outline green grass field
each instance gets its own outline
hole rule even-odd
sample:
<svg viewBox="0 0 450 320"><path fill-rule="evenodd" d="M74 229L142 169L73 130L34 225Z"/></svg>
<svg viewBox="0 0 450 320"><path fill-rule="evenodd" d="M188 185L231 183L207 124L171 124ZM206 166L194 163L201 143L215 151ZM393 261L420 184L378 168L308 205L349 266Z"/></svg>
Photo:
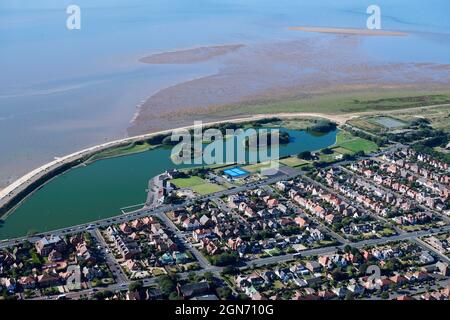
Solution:
<svg viewBox="0 0 450 320"><path fill-rule="evenodd" d="M171 183L180 188L190 188L195 186L198 185L206 183L204 180L199 177L195 176L192 176L188 178L179 178L171 180Z"/></svg>
<svg viewBox="0 0 450 320"><path fill-rule="evenodd" d="M295 156L293 156L280 160L280 163L287 166L292 167L296 167L309 163L308 161L301 159Z"/></svg>
<svg viewBox="0 0 450 320"><path fill-rule="evenodd" d="M338 150L343 149L349 150L351 153L355 153L359 151L363 151L366 153L370 153L378 150L378 145L371 141L354 136L350 133L342 130L337 135L335 148L334 146L333 150L342 154L346 153Z"/></svg>
<svg viewBox="0 0 450 320"><path fill-rule="evenodd" d="M180 178L171 180L171 183L180 188L186 188L190 189L199 194L204 195L214 193L220 191L225 190L225 187L215 184L207 182L199 177L195 176L187 178Z"/></svg>
<svg viewBox="0 0 450 320"><path fill-rule="evenodd" d="M376 143L360 138L354 138L356 139L350 141L344 142L339 145L341 147L349 150L353 152L363 151L366 153L370 153L375 151L379 149Z"/></svg>
<svg viewBox="0 0 450 320"><path fill-rule="evenodd" d="M225 187L219 185L206 182L205 183L193 186L191 189L199 194L204 195L210 194L213 193L225 190Z"/></svg>

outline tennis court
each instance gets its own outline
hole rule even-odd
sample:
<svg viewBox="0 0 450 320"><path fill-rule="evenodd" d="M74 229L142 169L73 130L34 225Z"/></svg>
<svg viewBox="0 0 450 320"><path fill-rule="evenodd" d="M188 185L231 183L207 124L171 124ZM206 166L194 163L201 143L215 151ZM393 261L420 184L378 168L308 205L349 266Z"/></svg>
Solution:
<svg viewBox="0 0 450 320"><path fill-rule="evenodd" d="M246 175L248 174L248 172L238 167L234 167L236 168L232 168L224 170L224 173L229 176L233 178L234 178Z"/></svg>

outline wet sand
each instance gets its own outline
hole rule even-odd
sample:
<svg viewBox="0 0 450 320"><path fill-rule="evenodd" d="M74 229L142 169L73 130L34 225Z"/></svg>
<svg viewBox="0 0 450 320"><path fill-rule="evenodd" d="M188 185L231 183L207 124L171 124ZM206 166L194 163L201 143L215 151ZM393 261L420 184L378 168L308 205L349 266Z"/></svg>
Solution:
<svg viewBox="0 0 450 320"><path fill-rule="evenodd" d="M157 53L140 59L139 61L144 63L151 64L183 64L201 62L209 60L226 54L235 51L244 46L245 45L239 44L234 45L229 45L207 46L193 48L189 49L167 52Z"/></svg>
<svg viewBox="0 0 450 320"><path fill-rule="evenodd" d="M394 31L380 30L361 29L347 28L338 28L318 27L294 26L287 29L292 30L307 32L321 33L340 34L356 35L371 36L405 36L409 34L405 32Z"/></svg>
<svg viewBox="0 0 450 320"><path fill-rule="evenodd" d="M240 111L228 117L253 114L250 108L247 112L245 107L253 104L280 101L286 99L305 100L324 95L331 95L346 92L360 92L364 90L420 90L448 87L450 83L450 73L449 66L432 63L391 63L380 61L366 55L361 48L361 39L357 36L336 36L331 35L318 38L257 45L248 45L226 56L218 73L208 76L184 82L164 89L151 96L139 110L128 129L129 135L134 135L192 124L193 120L213 121L223 119L218 112L238 104ZM300 107L293 112L308 111Z"/></svg>

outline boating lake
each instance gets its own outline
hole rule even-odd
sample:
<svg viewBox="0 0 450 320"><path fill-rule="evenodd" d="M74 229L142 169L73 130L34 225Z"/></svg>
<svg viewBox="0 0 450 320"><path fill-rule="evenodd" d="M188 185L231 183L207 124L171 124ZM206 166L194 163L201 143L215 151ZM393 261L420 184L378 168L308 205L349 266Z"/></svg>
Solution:
<svg viewBox="0 0 450 320"><path fill-rule="evenodd" d="M121 214L121 208L142 203L146 200L146 190L149 179L167 170L184 168L189 165L176 165L170 160L171 148L165 147L161 147L136 154L100 160L85 166L77 167L53 179L25 200L0 226L0 239L11 238L25 235L30 231L43 232L88 222ZM304 151L315 151L333 145L336 141L336 131L319 135L299 130L292 130L280 129L289 132L292 142L280 146L280 157L295 154Z"/></svg>

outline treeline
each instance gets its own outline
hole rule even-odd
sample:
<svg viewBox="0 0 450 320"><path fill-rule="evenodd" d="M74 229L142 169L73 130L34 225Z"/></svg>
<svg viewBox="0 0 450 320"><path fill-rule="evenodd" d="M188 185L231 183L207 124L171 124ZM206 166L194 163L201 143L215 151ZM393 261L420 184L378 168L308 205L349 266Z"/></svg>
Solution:
<svg viewBox="0 0 450 320"><path fill-rule="evenodd" d="M401 143L410 143L419 140L430 138L438 138L446 136L446 133L441 130L436 130L430 127L426 126L420 126L410 131L402 133L388 133L387 138L391 140L397 141Z"/></svg>
<svg viewBox="0 0 450 320"><path fill-rule="evenodd" d="M239 124L230 122L216 124L202 128L206 130L210 128L218 129L224 136L226 134L226 130L236 130L243 127L245 125L250 125L256 128L264 125L269 123L280 122L281 119L274 117L270 118L240 123ZM171 140L172 133L166 133L164 134L157 134L145 140L149 144L154 146L159 145L175 145L179 142ZM288 143L289 136L287 132L285 133L280 132L280 143ZM193 137L194 132L193 128L188 130L192 137ZM288 142L281 142L286 140ZM144 143L144 141L141 142Z"/></svg>
<svg viewBox="0 0 450 320"><path fill-rule="evenodd" d="M316 132L321 133L327 133L333 131L335 131L337 127L337 124L331 121L325 120L320 120L315 123L315 124L308 127L307 130L308 131Z"/></svg>
<svg viewBox="0 0 450 320"><path fill-rule="evenodd" d="M256 142L257 146L265 145L270 146L272 143L272 132L269 131L265 137L259 135L258 133L256 136ZM289 133L286 131L279 131L279 144L287 144L291 141L291 137ZM248 149L250 142L250 137L245 137L245 145ZM264 137L265 138L265 142L264 139ZM260 140L262 139L263 141Z"/></svg>
<svg viewBox="0 0 450 320"><path fill-rule="evenodd" d="M419 142L412 145L411 148L415 150L416 152L429 155L430 156L445 163L450 164L450 154L446 153L439 152L432 148L439 147L444 147L449 143L450 134L445 134L440 136L439 136L428 139L422 142Z"/></svg>

